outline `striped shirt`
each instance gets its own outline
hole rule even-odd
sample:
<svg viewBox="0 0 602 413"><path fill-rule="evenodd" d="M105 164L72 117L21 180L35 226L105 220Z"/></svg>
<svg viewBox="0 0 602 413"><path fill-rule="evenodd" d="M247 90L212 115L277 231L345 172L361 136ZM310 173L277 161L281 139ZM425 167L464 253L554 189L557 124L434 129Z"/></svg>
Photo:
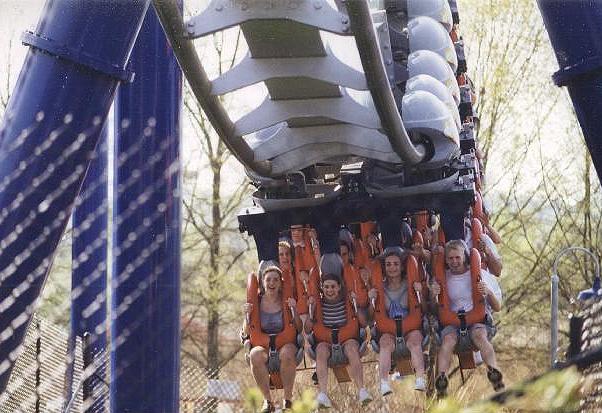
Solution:
<svg viewBox="0 0 602 413"><path fill-rule="evenodd" d="M322 317L324 326L330 328L340 328L347 324L346 309L345 298L338 301L333 303L329 303L325 301L322 302Z"/></svg>

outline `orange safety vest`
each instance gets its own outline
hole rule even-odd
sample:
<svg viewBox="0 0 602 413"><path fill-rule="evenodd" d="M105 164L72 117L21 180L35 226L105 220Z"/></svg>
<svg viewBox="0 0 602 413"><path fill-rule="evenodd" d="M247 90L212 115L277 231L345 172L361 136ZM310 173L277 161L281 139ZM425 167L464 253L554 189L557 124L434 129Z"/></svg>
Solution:
<svg viewBox="0 0 602 413"><path fill-rule="evenodd" d="M439 295L439 321L443 327L450 325L457 327L461 327L461 321L457 313L453 312L450 308L450 302L447 287L445 268L445 259L444 254L438 253L433 255L433 266L435 277L442 290ZM486 316L485 301L484 297L478 292L477 286L481 279L481 261L479 252L473 247L470 254L470 266L473 309L465 314L465 318L466 326L484 322Z"/></svg>
<svg viewBox="0 0 602 413"><path fill-rule="evenodd" d="M373 274L373 286L378 290L378 295L376 299L374 316L378 333L387 333L396 336L401 332L404 335L410 331L420 329L422 320L422 313L421 306L418 301L418 297L413 288L414 282L421 282L416 258L412 256L408 256L406 263L406 277L408 289L408 315L401 320L400 331L398 331L397 321L388 317L388 313L385 307L384 290L384 282L382 270Z"/></svg>
<svg viewBox="0 0 602 413"><path fill-rule="evenodd" d="M331 344L336 343L343 343L350 339L359 337L359 323L354 313L351 302L346 296L345 299L346 315L347 323L343 326L339 328L338 327L335 338L334 329L327 327L323 324L322 313L322 306L321 295L318 290L319 283L319 279L318 271L312 271L312 281L310 284L312 290L311 294L315 297L315 307L313 332L316 343L322 342L326 342Z"/></svg>
<svg viewBox="0 0 602 413"><path fill-rule="evenodd" d="M248 275L247 290L247 302L253 305L249 320L249 334L252 347L260 346L267 350L270 346L270 335L262 331L260 320L260 298L261 294L258 280L254 273ZM292 286L292 281L290 274L283 272L282 290L283 330L275 336L275 346L278 351L284 344L292 343L296 343L297 333L292 315L287 303L288 298L293 297Z"/></svg>

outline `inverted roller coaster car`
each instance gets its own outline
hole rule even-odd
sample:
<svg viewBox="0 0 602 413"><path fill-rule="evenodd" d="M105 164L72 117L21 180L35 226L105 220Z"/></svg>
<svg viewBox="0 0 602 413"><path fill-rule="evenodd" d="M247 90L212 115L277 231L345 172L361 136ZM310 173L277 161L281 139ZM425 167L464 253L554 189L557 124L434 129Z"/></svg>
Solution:
<svg viewBox="0 0 602 413"><path fill-rule="evenodd" d="M428 92L436 96L439 100L445 104L454 120L454 121L459 131L462 127L458 108L449 90L441 82L429 75L425 74L421 74L410 78L406 83L405 90L407 94L416 91L423 91Z"/></svg>
<svg viewBox="0 0 602 413"><path fill-rule="evenodd" d="M455 73L458 68L458 60L453 42L448 33L441 24L429 17L425 16L419 16L410 20L407 26L410 53L420 50L429 50L438 54L445 59Z"/></svg>
<svg viewBox="0 0 602 413"><path fill-rule="evenodd" d="M434 52L427 50L419 50L408 55L407 68L409 78L419 75L424 74L431 76L443 83L447 87L458 106L460 103L460 93L458 84L454 72L446 61L441 56Z"/></svg>
<svg viewBox="0 0 602 413"><path fill-rule="evenodd" d="M407 20L421 16L427 16L439 22L449 33L452 29L453 25L452 10L447 0L385 0L384 5L387 12L401 13L405 15Z"/></svg>

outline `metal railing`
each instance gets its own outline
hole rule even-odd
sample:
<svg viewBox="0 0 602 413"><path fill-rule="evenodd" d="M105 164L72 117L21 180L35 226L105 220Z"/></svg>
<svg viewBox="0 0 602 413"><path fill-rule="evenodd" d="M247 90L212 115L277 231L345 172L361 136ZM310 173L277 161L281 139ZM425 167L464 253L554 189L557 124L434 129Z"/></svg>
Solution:
<svg viewBox="0 0 602 413"><path fill-rule="evenodd" d="M598 257L586 248L572 246L564 249L559 252L556 257L553 266L553 272L551 276L551 323L550 360L552 369L556 363L558 348L558 287L560 279L558 273L558 265L561 257L570 252L583 252L593 260L595 264L595 269L596 279L600 279L600 270Z"/></svg>

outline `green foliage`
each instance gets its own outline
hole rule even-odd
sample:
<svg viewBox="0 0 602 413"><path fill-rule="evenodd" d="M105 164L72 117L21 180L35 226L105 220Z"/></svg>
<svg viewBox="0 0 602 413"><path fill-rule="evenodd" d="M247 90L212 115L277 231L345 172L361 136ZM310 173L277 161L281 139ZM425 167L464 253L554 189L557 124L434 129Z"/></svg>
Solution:
<svg viewBox="0 0 602 413"><path fill-rule="evenodd" d="M315 399L315 393L310 390L304 390L299 400L294 400L292 408L293 413L309 413L317 409L317 402ZM247 390L245 394L245 411L251 413L256 413L260 411L263 401L263 397L260 391L256 386Z"/></svg>
<svg viewBox="0 0 602 413"><path fill-rule="evenodd" d="M252 387L247 390L245 394L245 398L244 403L246 412L255 413L259 412L261 408L263 397L260 391L257 387Z"/></svg>
<svg viewBox="0 0 602 413"><path fill-rule="evenodd" d="M317 403L314 392L310 390L305 390L302 394L301 399L294 401L293 406L293 413L308 413L314 411L317 407Z"/></svg>

